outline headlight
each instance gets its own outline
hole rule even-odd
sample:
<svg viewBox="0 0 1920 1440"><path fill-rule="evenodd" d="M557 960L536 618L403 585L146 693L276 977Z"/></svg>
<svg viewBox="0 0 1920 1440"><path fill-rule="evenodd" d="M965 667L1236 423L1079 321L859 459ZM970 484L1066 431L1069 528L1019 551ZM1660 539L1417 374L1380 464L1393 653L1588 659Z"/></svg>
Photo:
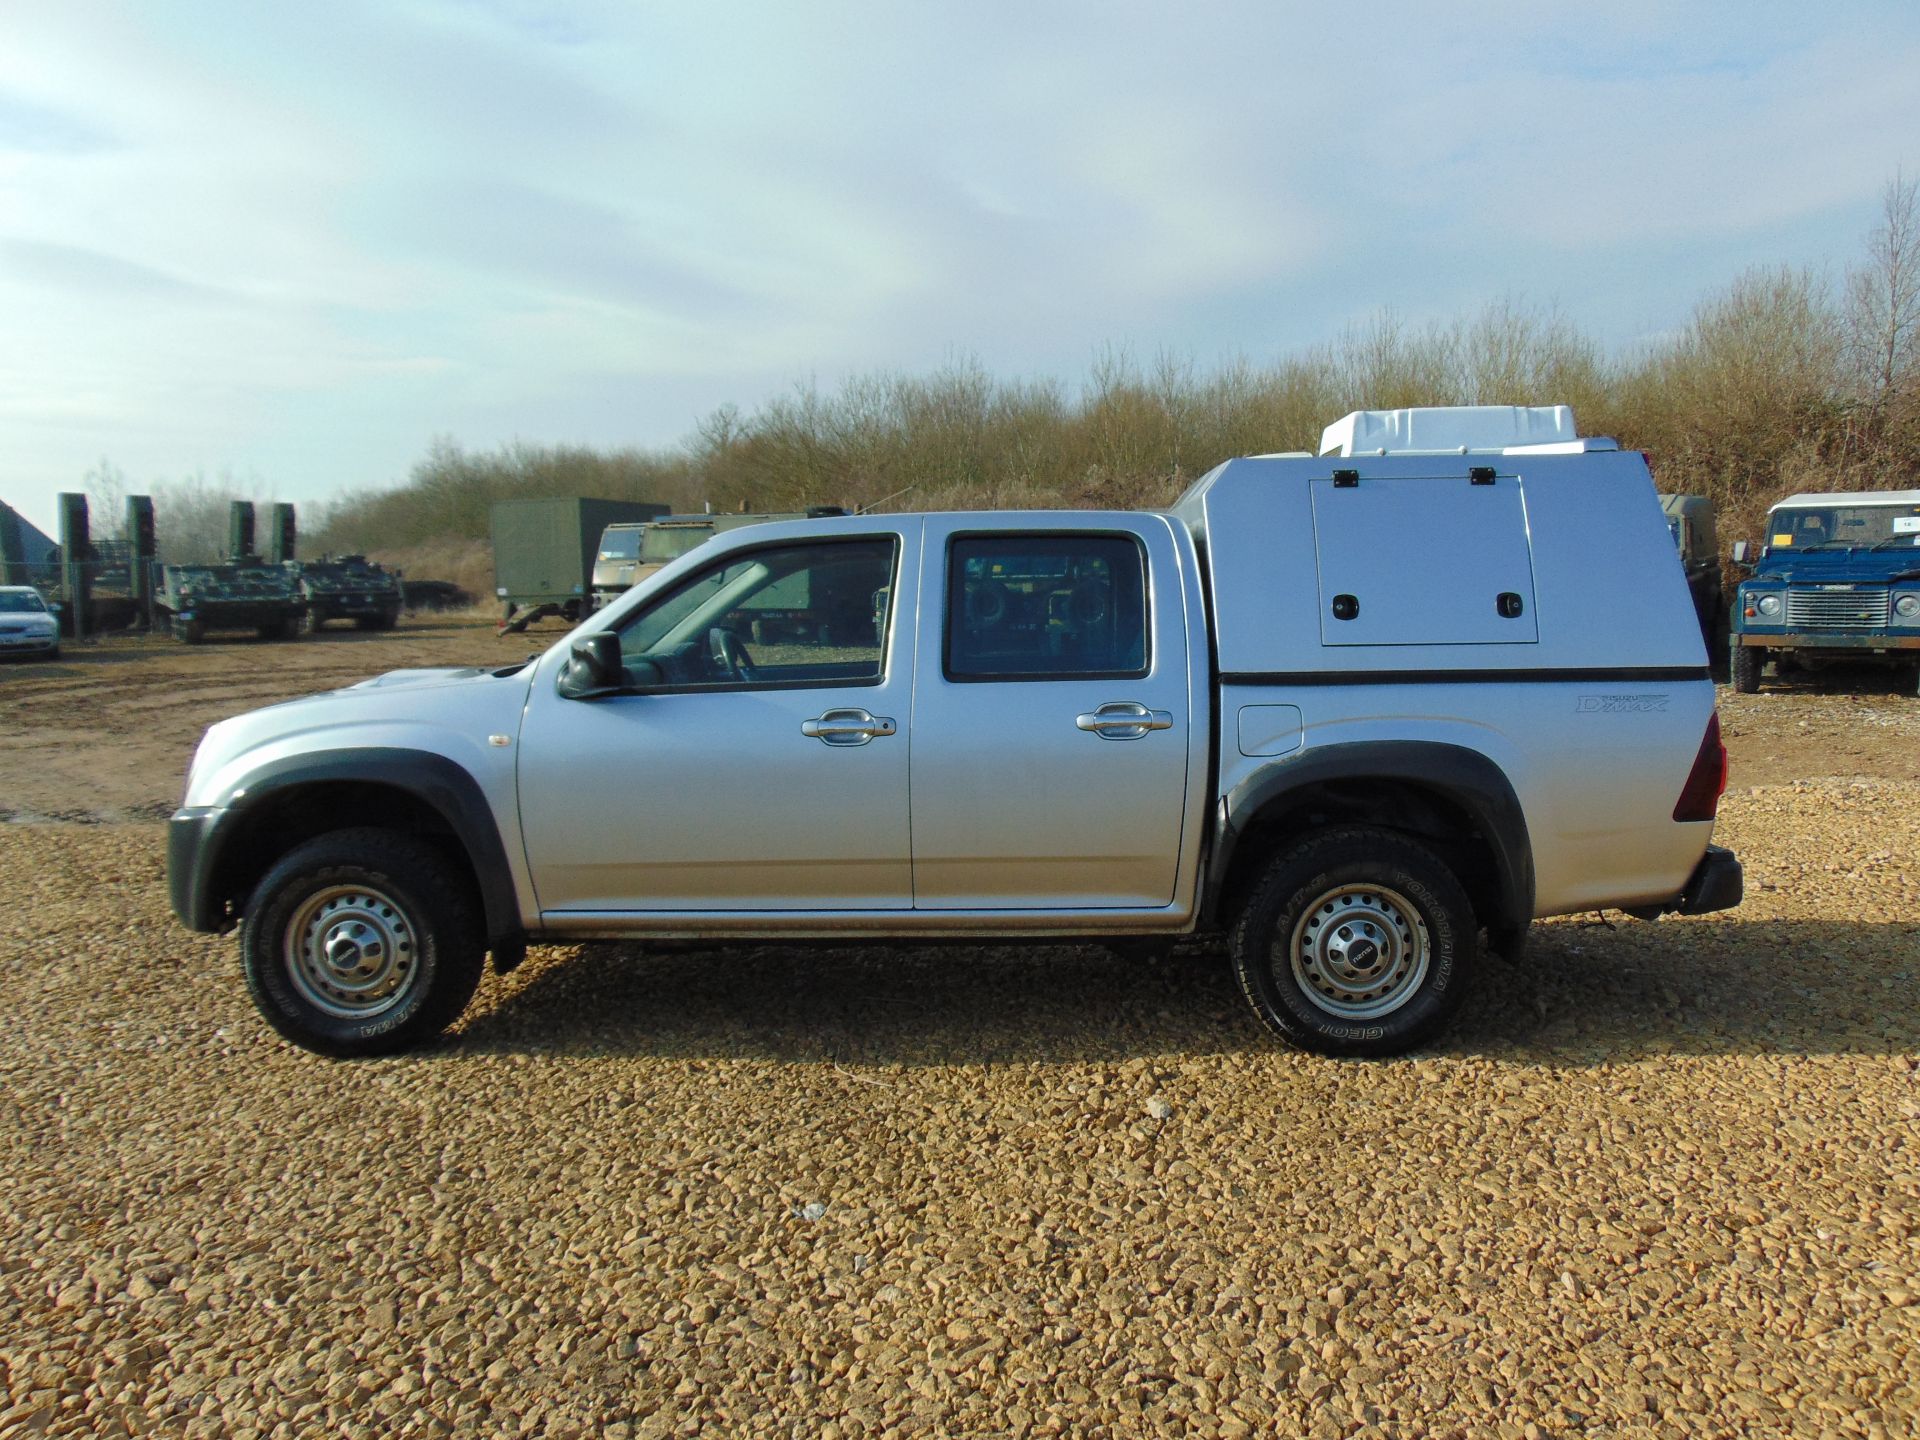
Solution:
<svg viewBox="0 0 1920 1440"><path fill-rule="evenodd" d="M1771 617L1779 616L1783 607L1780 597L1774 594L1760 596L1757 602L1757 608L1761 615Z"/></svg>
<svg viewBox="0 0 1920 1440"><path fill-rule="evenodd" d="M1894 602L1895 613L1904 619L1913 619L1920 616L1920 594L1907 593L1899 595Z"/></svg>

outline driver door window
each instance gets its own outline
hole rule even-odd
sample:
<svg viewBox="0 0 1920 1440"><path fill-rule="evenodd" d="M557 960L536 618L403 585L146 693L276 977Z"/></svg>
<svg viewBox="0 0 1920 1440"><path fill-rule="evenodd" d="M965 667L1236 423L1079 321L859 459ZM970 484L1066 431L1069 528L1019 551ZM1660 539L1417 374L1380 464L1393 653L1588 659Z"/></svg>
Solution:
<svg viewBox="0 0 1920 1440"><path fill-rule="evenodd" d="M629 669L657 667L664 690L692 690L880 684L897 553L893 539L857 539L768 546L733 557L698 574L636 615L620 631L623 664Z"/></svg>

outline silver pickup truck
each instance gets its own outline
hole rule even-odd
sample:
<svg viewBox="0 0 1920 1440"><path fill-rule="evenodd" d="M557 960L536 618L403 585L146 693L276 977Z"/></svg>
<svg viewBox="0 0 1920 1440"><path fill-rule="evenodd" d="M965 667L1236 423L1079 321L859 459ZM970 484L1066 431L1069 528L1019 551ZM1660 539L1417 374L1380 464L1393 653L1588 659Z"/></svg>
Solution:
<svg viewBox="0 0 1920 1440"><path fill-rule="evenodd" d="M774 523L726 533L674 563L534 660L502 669L407 671L219 722L203 738L170 837L171 896L182 921L203 932L239 926L246 979L264 1016L293 1042L334 1056L394 1051L433 1035L460 1014L490 952L504 969L534 940L838 937L1119 938L1225 933L1237 979L1259 1019L1286 1041L1328 1054L1389 1054L1432 1036L1458 1004L1482 944L1515 955L1533 918L1612 905L1645 917L1738 904L1740 866L1709 839L1726 772L1703 641L1643 456L1575 435L1562 407L1361 413L1330 429L1326 455L1235 459L1203 477L1171 511L873 515ZM773 600L807 619L756 643L743 623Z"/></svg>

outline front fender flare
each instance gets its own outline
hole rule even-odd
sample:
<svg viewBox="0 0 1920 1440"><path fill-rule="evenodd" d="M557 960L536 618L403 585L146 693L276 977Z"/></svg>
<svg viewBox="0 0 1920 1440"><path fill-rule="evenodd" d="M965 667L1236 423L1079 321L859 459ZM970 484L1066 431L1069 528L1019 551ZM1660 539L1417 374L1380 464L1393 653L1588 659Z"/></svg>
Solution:
<svg viewBox="0 0 1920 1440"><path fill-rule="evenodd" d="M435 811L464 849L472 865L482 902L489 947L499 949L522 939L514 881L496 819L476 779L456 761L432 752L394 747L368 747L307 752L271 762L250 773L219 805L181 809L169 823L168 860L170 896L175 913L190 929L218 933L233 924L219 880L233 840L248 831L248 821L270 803L293 789L339 782L384 785L403 791Z"/></svg>

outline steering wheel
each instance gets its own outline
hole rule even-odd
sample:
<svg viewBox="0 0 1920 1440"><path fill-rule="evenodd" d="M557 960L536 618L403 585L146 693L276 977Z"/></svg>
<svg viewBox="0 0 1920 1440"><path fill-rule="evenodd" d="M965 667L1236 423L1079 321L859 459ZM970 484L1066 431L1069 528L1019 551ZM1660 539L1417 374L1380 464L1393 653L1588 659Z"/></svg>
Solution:
<svg viewBox="0 0 1920 1440"><path fill-rule="evenodd" d="M714 665L724 678L750 684L756 679L755 669L749 660L743 644L735 632L723 626L716 626L709 630L708 637L710 651Z"/></svg>

